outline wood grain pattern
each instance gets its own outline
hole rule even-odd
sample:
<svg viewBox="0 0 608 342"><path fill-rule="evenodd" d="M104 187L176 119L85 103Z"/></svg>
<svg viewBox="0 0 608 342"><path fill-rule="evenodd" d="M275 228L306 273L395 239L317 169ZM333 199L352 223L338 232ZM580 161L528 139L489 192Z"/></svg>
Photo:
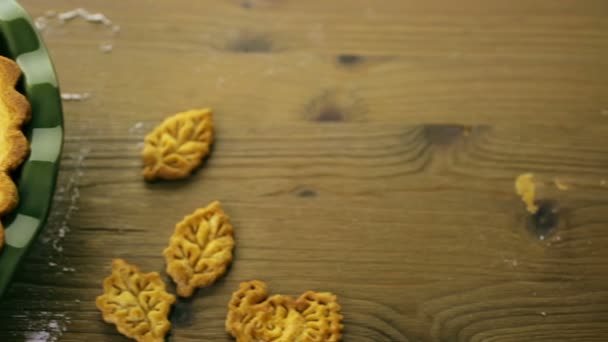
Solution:
<svg viewBox="0 0 608 342"><path fill-rule="evenodd" d="M172 341L231 341L223 327L228 298L242 280L266 280L272 292L295 295L310 289L337 293L345 316L345 341L604 341L608 333L608 80L608 5L605 1L537 0L522 2L488 1L297 1L293 0L175 1L132 0L116 2L22 0L33 16L80 7L102 12L122 27L116 37L97 26L77 21L49 26L43 33L57 67L63 92L92 92L86 101L64 103L67 137L53 213L0 306L0 341L44 340L75 341L125 341L112 326L103 323L94 303L113 258L121 257L149 272L164 269L162 253L175 224L185 215L215 199L221 200L235 227L237 246L233 268L212 287L197 292L192 300L180 300L172 314ZM144 135L170 113L201 106L214 107L218 135L210 159L189 180L144 184L139 156ZM534 172L542 211L530 218L513 188L516 175ZM113 52L105 54L98 50L102 42L113 42Z"/></svg>

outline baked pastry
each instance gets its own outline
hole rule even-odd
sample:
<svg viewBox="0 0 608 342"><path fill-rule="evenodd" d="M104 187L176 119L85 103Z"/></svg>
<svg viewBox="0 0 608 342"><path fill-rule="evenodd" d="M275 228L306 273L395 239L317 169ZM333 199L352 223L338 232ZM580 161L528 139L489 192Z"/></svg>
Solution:
<svg viewBox="0 0 608 342"><path fill-rule="evenodd" d="M144 178L149 181L157 179L173 180L187 177L197 167L201 164L203 159L209 152L213 139L213 125L212 112L209 108L178 113L168 118L145 137L145 144L142 154L144 168L142 173Z"/></svg>
<svg viewBox="0 0 608 342"><path fill-rule="evenodd" d="M0 224L0 248L1 250L4 243L4 231L1 221Z"/></svg>
<svg viewBox="0 0 608 342"><path fill-rule="evenodd" d="M526 205L526 210L531 214L535 214L539 209L539 208L536 202L536 187L533 178L534 177L532 173L527 173L519 175L516 179L515 184L515 188L516 192L521 198L522 202Z"/></svg>
<svg viewBox="0 0 608 342"><path fill-rule="evenodd" d="M169 241L169 245L163 252L166 262L166 270L177 285L177 294L182 297L190 297L196 288L209 286L225 273L232 260L232 253L235 243L233 229L228 216L223 211L219 202L215 201L206 207L198 209L192 214L186 217L176 225L175 230Z"/></svg>
<svg viewBox="0 0 608 342"><path fill-rule="evenodd" d="M164 283L157 272L144 274L135 266L127 263L121 259L115 259L112 264L112 274L103 281L104 294L96 298L96 304L106 322L115 324L119 332L128 337L141 342L159 342L163 340L171 325L167 318L171 306L175 301L175 296L166 292Z"/></svg>
<svg viewBox="0 0 608 342"><path fill-rule="evenodd" d="M30 105L24 96L15 90L15 86L20 77L21 72L17 64L13 61L7 58L0 56L0 111L2 111L0 118L0 217L4 216L15 208L18 202L18 193L15 185L10 177L10 173L16 169L23 163L29 152L29 144L21 129L23 124L29 120L31 115L31 109ZM0 223L0 249L2 248L4 237L2 225Z"/></svg>
<svg viewBox="0 0 608 342"><path fill-rule="evenodd" d="M228 313L226 321L226 330L239 342L336 342L341 340L343 327L342 322L343 317L340 312L341 309L336 296L330 293L319 293L311 291L306 292L296 299L287 296L275 295L268 297L268 291L265 283L257 280L241 283L239 289L233 294L228 306Z"/></svg>

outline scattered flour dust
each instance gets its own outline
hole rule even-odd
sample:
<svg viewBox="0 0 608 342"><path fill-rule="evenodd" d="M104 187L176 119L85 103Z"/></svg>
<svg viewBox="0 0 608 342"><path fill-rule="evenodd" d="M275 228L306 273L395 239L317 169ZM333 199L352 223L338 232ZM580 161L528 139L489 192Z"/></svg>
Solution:
<svg viewBox="0 0 608 342"><path fill-rule="evenodd" d="M81 148L79 152L68 155L74 164L66 184L58 188L54 197L54 208L49 217L48 223L43 231L41 243L51 245L55 260L49 260L48 265L51 267L56 267L64 272L74 272L75 269L61 264L65 261L63 257L63 242L66 236L70 231L69 222L71 217L78 209L78 203L80 196L79 184L83 175L84 163L90 152L90 148Z"/></svg>
<svg viewBox="0 0 608 342"><path fill-rule="evenodd" d="M44 245L51 246L47 265L56 270L57 274L67 274L77 272L64 255L63 241L70 231L69 221L73 214L78 211L78 204L80 196L79 185L84 172L84 163L90 152L90 148L81 148L78 152L66 155L74 164L66 184L58 188L55 194L53 209L49 216L48 223L43 230L39 241ZM58 341L71 323L70 317L67 313L39 311L26 311L24 316L28 318L29 326L23 336L25 341L38 342L51 342ZM76 304L80 302L79 298L75 300Z"/></svg>
<svg viewBox="0 0 608 342"><path fill-rule="evenodd" d="M96 25L102 25L108 28L109 32L112 36L116 36L120 31L120 26L115 24L101 12L93 13L83 8L78 8L63 12L59 12L52 10L48 10L45 14L34 19L34 24L38 31L44 33L53 29L53 27L62 26L71 21L80 18L86 22ZM86 93L62 93L61 97L63 101L84 101L90 97L90 93L84 92ZM98 47L101 52L106 54L112 52L114 47L113 39L109 41L104 41L98 44Z"/></svg>
<svg viewBox="0 0 608 342"><path fill-rule="evenodd" d="M57 11L52 10L48 10L45 14L34 19L34 26L42 33L52 30L53 27L62 26L69 22L79 18L89 23L97 25L102 25L108 28L110 34L113 36L117 35L120 31L120 26L115 24L102 13L92 13L83 8L77 8L72 10L58 13ZM82 93L62 93L61 96L62 100L67 102L71 101L73 102L84 101L90 97L90 93L86 92ZM104 41L98 44L99 50L103 53L112 53L114 45L112 40L108 41Z"/></svg>
<svg viewBox="0 0 608 342"><path fill-rule="evenodd" d="M59 26L63 26L70 22L79 18L90 24L97 25L101 25L107 28L109 33L113 36L117 36L120 31L120 26L114 23L104 14L100 12L90 12L83 8L77 8L75 9L59 13L53 10L49 10L42 16L36 17L34 20L34 24L39 32L43 33L50 31L55 27ZM99 50L103 53L110 53L113 49L113 41L107 41L99 44Z"/></svg>
<svg viewBox="0 0 608 342"><path fill-rule="evenodd" d="M28 327L28 331L24 333L25 342L54 342L59 340L63 333L67 331L67 328L71 321L70 317L63 313L49 312L44 311L40 312L26 312L27 317L31 319Z"/></svg>

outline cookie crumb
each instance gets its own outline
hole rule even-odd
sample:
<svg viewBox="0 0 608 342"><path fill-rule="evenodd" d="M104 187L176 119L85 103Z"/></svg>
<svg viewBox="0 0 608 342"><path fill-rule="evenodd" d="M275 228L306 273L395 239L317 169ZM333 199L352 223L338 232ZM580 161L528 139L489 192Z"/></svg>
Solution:
<svg viewBox="0 0 608 342"><path fill-rule="evenodd" d="M87 99L90 97L90 93L86 92L84 93L61 93L61 99L64 101L82 101Z"/></svg>
<svg viewBox="0 0 608 342"><path fill-rule="evenodd" d="M535 197L536 195L536 187L533 180L533 173L525 173L520 175L516 179L515 184L515 188L516 192L521 198L522 202L526 203L526 208L529 213L534 214L539 210Z"/></svg>
<svg viewBox="0 0 608 342"><path fill-rule="evenodd" d="M562 181L557 178L555 178L554 181L554 183L557 189L563 191L568 190L569 188L569 186Z"/></svg>

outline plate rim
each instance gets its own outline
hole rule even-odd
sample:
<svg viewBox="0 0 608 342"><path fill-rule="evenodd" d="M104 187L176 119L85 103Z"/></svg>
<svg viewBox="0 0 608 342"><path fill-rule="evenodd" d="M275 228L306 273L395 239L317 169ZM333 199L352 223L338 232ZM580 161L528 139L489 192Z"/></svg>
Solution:
<svg viewBox="0 0 608 342"><path fill-rule="evenodd" d="M60 92L54 66L42 39L25 9L15 0L2 0L0 6L0 35L6 46L6 56L16 61L22 71L22 79L24 94L32 106L32 120L23 127L31 147L30 153L15 178L20 198L17 208L6 217L5 234L5 244L0 251L0 300L6 291L16 271L41 229L45 226L53 199L63 147L64 137L63 113Z"/></svg>

